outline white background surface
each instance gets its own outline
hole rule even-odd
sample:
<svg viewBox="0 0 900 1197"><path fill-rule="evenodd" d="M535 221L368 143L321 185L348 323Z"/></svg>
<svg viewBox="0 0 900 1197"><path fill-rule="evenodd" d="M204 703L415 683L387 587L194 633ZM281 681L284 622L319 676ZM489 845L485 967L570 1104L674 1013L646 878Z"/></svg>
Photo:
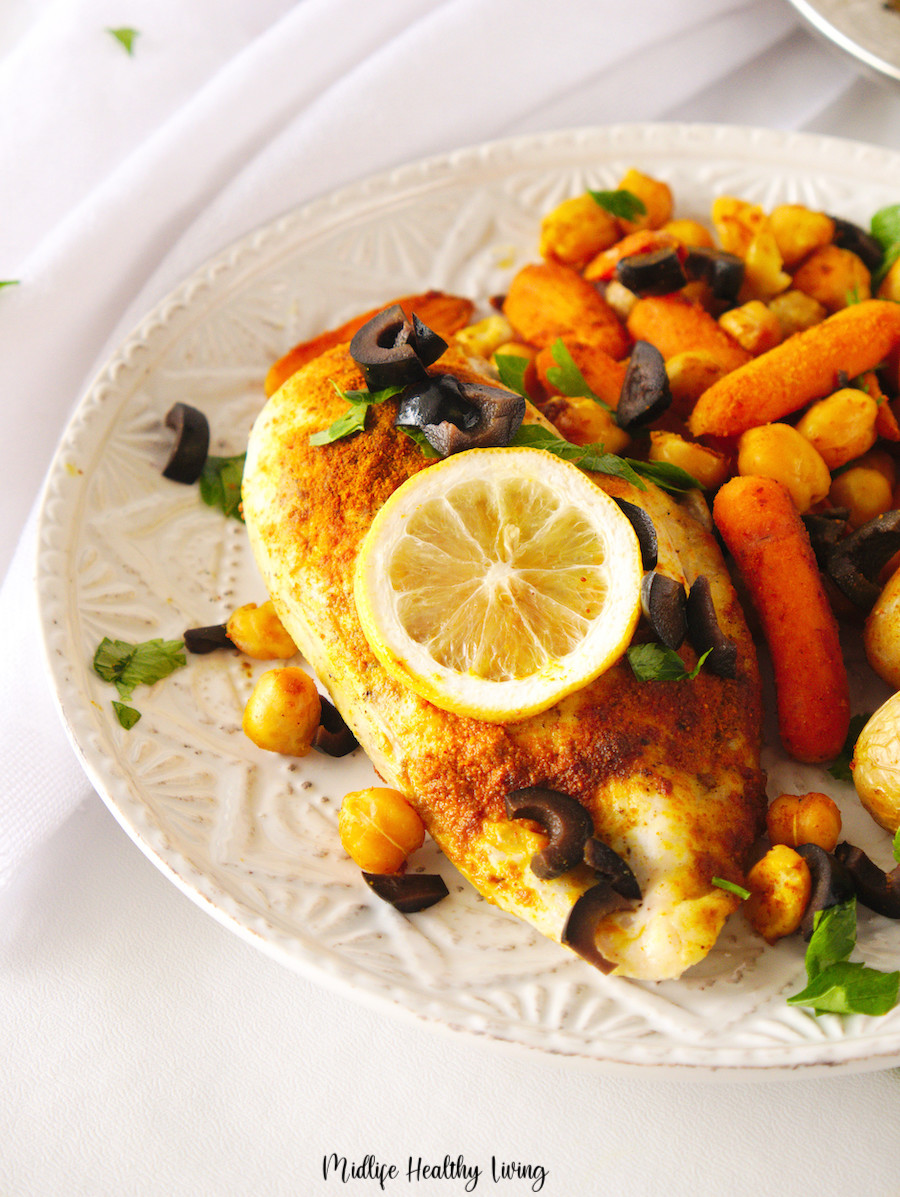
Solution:
<svg viewBox="0 0 900 1197"><path fill-rule="evenodd" d="M434 1029L398 1012L377 1010L294 975L226 931L176 890L134 847L80 775L49 703L28 618L30 559L27 533L0 600L4 668L0 777L0 1194L376 1194L378 1180L322 1181L322 1158L333 1150L359 1163L369 1153L400 1170L387 1193L461 1194L462 1180L406 1181L408 1158L439 1166L446 1156L483 1169L475 1192L526 1194L529 1182L490 1180L491 1158L546 1167L542 1192L555 1195L818 1192L829 1197L900 1193L900 1073L755 1082L674 1080L658 1075L620 1077ZM0 13L0 277L23 280L0 291L0 385L9 428L3 440L3 568L9 561L68 413L96 363L152 302L219 246L289 206L356 178L429 153L519 132L621 120L701 120L820 131L900 147L900 96L815 39L781 0L647 0L640 8L598 0L401 0L379 7L360 0L153 0L18 0ZM131 59L102 31L113 24L142 30Z"/></svg>

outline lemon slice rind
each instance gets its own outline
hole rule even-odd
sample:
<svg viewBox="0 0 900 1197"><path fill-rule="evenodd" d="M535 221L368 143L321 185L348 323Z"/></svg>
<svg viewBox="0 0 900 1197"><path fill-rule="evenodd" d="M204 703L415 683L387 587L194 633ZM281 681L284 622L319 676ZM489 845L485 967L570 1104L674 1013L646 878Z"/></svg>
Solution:
<svg viewBox="0 0 900 1197"><path fill-rule="evenodd" d="M634 530L616 503L577 467L536 448L472 449L436 463L405 481L378 511L362 543L354 574L354 595L361 626L374 655L392 677L441 709L495 723L513 723L548 709L607 670L627 649L640 615L641 553Z"/></svg>

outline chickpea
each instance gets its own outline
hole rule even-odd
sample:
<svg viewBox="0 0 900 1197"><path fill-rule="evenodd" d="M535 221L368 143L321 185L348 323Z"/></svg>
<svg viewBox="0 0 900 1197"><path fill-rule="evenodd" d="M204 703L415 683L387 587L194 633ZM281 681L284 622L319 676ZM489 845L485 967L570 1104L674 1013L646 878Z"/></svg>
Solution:
<svg viewBox="0 0 900 1197"><path fill-rule="evenodd" d="M825 319L828 313L825 307L815 299L801 291L792 288L777 295L769 301L768 307L776 315L781 327L783 339L797 332L813 326Z"/></svg>
<svg viewBox="0 0 900 1197"><path fill-rule="evenodd" d="M729 473L728 460L721 454L705 446L686 440L677 434L653 431L650 435L651 442L648 460L676 465L690 473L704 489L715 490L726 481Z"/></svg>
<svg viewBox="0 0 900 1197"><path fill-rule="evenodd" d="M661 228L669 234L686 247L714 248L714 240L709 230L699 222L691 219L674 219L666 222Z"/></svg>
<svg viewBox="0 0 900 1197"><path fill-rule="evenodd" d="M767 221L762 208L731 196L721 196L714 200L711 210L712 221L717 232L723 249L744 259L753 239L760 230L766 227Z"/></svg>
<svg viewBox="0 0 900 1197"><path fill-rule="evenodd" d="M499 346L511 340L514 334L511 326L504 316L497 314L485 318L461 329L454 335L454 341L459 348L468 355L489 358Z"/></svg>
<svg viewBox="0 0 900 1197"><path fill-rule="evenodd" d="M798 268L793 277L793 286L819 301L831 314L843 308L850 302L871 298L871 278L869 270L858 256L850 251L834 245L827 245L811 253Z"/></svg>
<svg viewBox="0 0 900 1197"><path fill-rule="evenodd" d="M846 387L815 403L806 411L796 425L796 430L816 448L830 470L834 470L866 452L876 441L877 403L865 392L856 388Z"/></svg>
<svg viewBox="0 0 900 1197"><path fill-rule="evenodd" d="M371 787L363 790L349 793L343 799L339 819L339 832L342 845L347 853L363 871L374 873L395 873L401 869L410 854L422 845L426 831L420 817L399 791L382 787Z"/></svg>
<svg viewBox="0 0 900 1197"><path fill-rule="evenodd" d="M689 415L700 395L722 377L724 372L720 364L707 352L700 350L690 350L675 355L667 360L665 366L672 397L672 406L675 413L683 417Z"/></svg>
<svg viewBox="0 0 900 1197"><path fill-rule="evenodd" d="M247 604L235 610L227 621L226 634L236 647L250 657L261 660L286 659L295 655L297 651L296 645L283 626L270 600L258 606L254 603Z"/></svg>
<svg viewBox="0 0 900 1197"><path fill-rule="evenodd" d="M321 719L321 701L312 678L296 665L270 670L259 677L244 711L242 726L245 733L257 746L266 750L292 756L304 756L310 751L313 737Z"/></svg>
<svg viewBox="0 0 900 1197"><path fill-rule="evenodd" d="M833 506L846 507L849 511L849 525L855 529L892 508L892 487L882 471L871 465L852 465L833 479L829 494Z"/></svg>
<svg viewBox="0 0 900 1197"><path fill-rule="evenodd" d="M900 257L890 267L879 286L877 294L879 298L900 302Z"/></svg>
<svg viewBox="0 0 900 1197"><path fill-rule="evenodd" d="M777 316L761 300L751 300L739 307L733 308L723 313L718 322L742 347L755 356L768 351L782 340L781 326Z"/></svg>
<svg viewBox="0 0 900 1197"><path fill-rule="evenodd" d="M627 232L632 232L642 228L659 229L671 219L673 210L673 200L671 190L667 184L644 174L633 168L626 172L618 185L619 189L631 192L643 202L646 212L632 220L620 220L621 227Z"/></svg>
<svg viewBox="0 0 900 1197"><path fill-rule="evenodd" d="M630 436L615 423L610 413L590 398L570 398L565 401L565 406L555 418L554 422L564 438L577 445L602 443L606 451L615 454L619 452L630 444Z"/></svg>
<svg viewBox="0 0 900 1197"><path fill-rule="evenodd" d="M783 261L774 237L767 225L756 233L749 245L744 256L745 268L745 279L741 294L744 299L754 298L767 301L791 287L791 276L783 270Z"/></svg>
<svg viewBox="0 0 900 1197"><path fill-rule="evenodd" d="M747 885L752 895L744 904L744 912L752 927L771 944L797 930L810 899L811 889L811 875L806 861L789 846L779 844L772 847L753 867L747 875Z"/></svg>
<svg viewBox="0 0 900 1197"><path fill-rule="evenodd" d="M831 243L834 235L834 220L824 213L812 210L800 204L783 204L773 209L768 218L778 247L786 266L791 269L814 250Z"/></svg>
<svg viewBox="0 0 900 1197"><path fill-rule="evenodd" d="M603 208L587 192L563 201L547 214L542 221L539 247L542 257L559 261L576 269L582 268L599 253L613 245L621 237L617 219Z"/></svg>
<svg viewBox="0 0 900 1197"><path fill-rule="evenodd" d="M785 845L793 848L806 843L816 844L828 852L833 852L839 840L842 823L840 810L831 798L821 792L810 792L804 795L782 794L773 801L767 812L767 831L771 843Z"/></svg>
<svg viewBox="0 0 900 1197"><path fill-rule="evenodd" d="M738 473L742 475L769 477L780 482L786 487L799 511L803 514L828 495L831 484L831 475L825 462L813 446L790 425L776 422L749 429L741 435L738 445Z"/></svg>

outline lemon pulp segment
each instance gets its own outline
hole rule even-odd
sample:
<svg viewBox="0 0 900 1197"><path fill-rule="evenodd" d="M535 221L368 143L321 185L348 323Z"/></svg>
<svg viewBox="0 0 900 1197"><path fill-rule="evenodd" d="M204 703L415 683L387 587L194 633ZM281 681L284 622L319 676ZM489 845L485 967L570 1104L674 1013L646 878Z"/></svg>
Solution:
<svg viewBox="0 0 900 1197"><path fill-rule="evenodd" d="M608 667L627 647L639 614L640 555L633 529L616 504L578 469L537 449L468 450L420 472L401 486L378 513L364 541L357 564L355 594L362 627L375 654L388 671L440 707L496 722L520 718L546 708Z"/></svg>

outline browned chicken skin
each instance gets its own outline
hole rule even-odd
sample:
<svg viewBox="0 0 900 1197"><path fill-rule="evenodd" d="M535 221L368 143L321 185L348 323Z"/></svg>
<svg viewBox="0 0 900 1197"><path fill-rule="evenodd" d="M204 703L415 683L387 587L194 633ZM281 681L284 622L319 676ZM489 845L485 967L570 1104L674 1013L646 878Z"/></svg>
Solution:
<svg viewBox="0 0 900 1197"><path fill-rule="evenodd" d="M323 447L310 447L308 435L328 426L346 407L334 388L361 389L365 384L345 345L336 347L302 368L269 400L251 435L244 482L244 511L253 551L282 620L383 778L408 796L442 850L485 897L559 941L569 910L595 877L585 865L551 881L540 881L528 866L540 839L528 825L506 818L503 795L522 786L542 785L574 795L590 810L597 834L628 861L644 894L639 906L607 916L598 926L597 949L619 975L655 979L677 976L707 953L738 899L711 883L714 876L740 883L747 854L765 816L764 780L759 768L760 699L755 651L718 547L704 523L705 507L697 496L679 502L651 485L644 492L615 477L589 475L606 491L645 508L653 518L660 540L660 569L689 583L702 573L710 579L720 625L738 644L737 678L728 681L703 670L694 681L639 682L624 658L599 678L542 714L500 727L442 711L389 677L373 655L358 623L353 597L353 571L358 549L375 513L401 482L430 463L394 423L396 400L370 409L365 432ZM480 377L463 356L451 349L440 360L440 371L472 379ZM687 646L681 652L688 669L697 659ZM525 419L543 421L532 408Z"/></svg>

